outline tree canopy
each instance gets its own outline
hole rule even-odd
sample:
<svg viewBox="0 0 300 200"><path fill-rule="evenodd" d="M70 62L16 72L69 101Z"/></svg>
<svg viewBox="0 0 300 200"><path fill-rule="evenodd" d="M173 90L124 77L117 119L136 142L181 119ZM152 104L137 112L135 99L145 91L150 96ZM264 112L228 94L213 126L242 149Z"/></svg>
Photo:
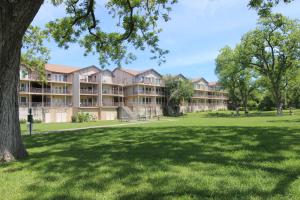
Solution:
<svg viewBox="0 0 300 200"><path fill-rule="evenodd" d="M165 87L165 91L167 103L167 106L173 110L175 110L181 106L182 105L186 104L190 100L193 95L194 91L193 85L191 81L186 79L179 78L178 76L167 75L164 77Z"/></svg>
<svg viewBox="0 0 300 200"><path fill-rule="evenodd" d="M258 14L263 17L270 15L272 11L270 10L281 2L288 3L292 2L294 0L250 0L249 4L248 4L250 8L252 8L258 11Z"/></svg>
<svg viewBox="0 0 300 200"><path fill-rule="evenodd" d="M216 60L216 67L215 71L218 76L220 82L227 90L229 94L229 99L231 100L231 104L236 110L238 115L240 104L243 106L245 113L248 113L248 102L256 88L256 81L254 73L249 67L248 63L246 58L240 55L241 47L239 44L235 49L233 49L228 46L226 46L220 50L220 52Z"/></svg>
<svg viewBox="0 0 300 200"><path fill-rule="evenodd" d="M170 21L169 13L171 10L171 5L177 2L177 0L112 0L107 2L105 6L111 16L116 22L115 26L118 27L118 31L110 32L106 32L101 25L101 19L97 18L97 11L96 6L97 2L94 0L52 0L52 3L57 6L63 4L66 9L66 16L47 23L47 29L51 35L60 47L68 48L71 43L78 42L85 50L85 55L90 53L98 55L100 65L104 67L112 63L116 64L120 66L122 62L127 63L135 59L135 55L128 50L131 45L134 49L143 50L148 47L153 55L152 59L157 59L159 64L165 61L165 55L169 50L164 50L159 47L159 33L163 30L158 27L158 21Z"/></svg>
<svg viewBox="0 0 300 200"><path fill-rule="evenodd" d="M279 113L280 112L284 97L283 92L287 86L286 81L287 81L289 72L293 71L300 67L300 25L298 21L289 19L279 14L274 14L261 18L256 29L247 33L242 39L241 43L242 47L242 55L250 59L249 62L250 66L254 69L261 75L266 77L269 82L270 87L269 90L271 91Z"/></svg>

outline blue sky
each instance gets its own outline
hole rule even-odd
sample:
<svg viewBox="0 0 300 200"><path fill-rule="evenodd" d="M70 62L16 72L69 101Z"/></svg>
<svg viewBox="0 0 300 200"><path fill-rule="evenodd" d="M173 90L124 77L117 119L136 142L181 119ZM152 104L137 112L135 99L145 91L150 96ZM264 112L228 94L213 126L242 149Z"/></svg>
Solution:
<svg viewBox="0 0 300 200"><path fill-rule="evenodd" d="M216 81L218 77L214 74L215 64L214 60L218 54L219 49L227 45L234 47L239 41L242 35L255 27L257 18L256 12L247 7L248 0L179 0L179 3L175 5L170 15L172 20L167 23L161 23L163 31L160 36L160 44L162 48L170 50L170 52L167 56L167 62L159 67L156 60L150 60L151 54L147 51L141 51L135 52L138 58L134 63L122 66L138 70L143 70L149 68L153 68L164 74L176 74L181 73L191 78L203 77L210 81ZM68 50L58 48L54 41L47 44L51 51L51 59L48 63L84 67L94 65L99 66L98 55L83 56L84 50L78 45L71 45ZM34 20L34 24L42 26L47 22L63 15L64 11L62 7L57 8L47 3L45 3ZM280 12L287 16L300 19L300 0L295 0L292 4L278 6L275 11ZM100 16L100 18L103 22L103 26L108 30L112 29L110 20L106 14ZM99 13L103 13L103 5L106 0L99 0L97 6ZM108 69L112 69L116 66L109 66Z"/></svg>

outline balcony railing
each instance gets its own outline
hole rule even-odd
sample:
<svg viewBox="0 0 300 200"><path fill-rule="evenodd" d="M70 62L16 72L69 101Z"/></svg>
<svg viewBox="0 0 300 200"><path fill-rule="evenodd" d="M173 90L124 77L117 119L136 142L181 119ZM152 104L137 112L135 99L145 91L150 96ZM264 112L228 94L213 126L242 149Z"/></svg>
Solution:
<svg viewBox="0 0 300 200"><path fill-rule="evenodd" d="M30 74L24 77L22 76L19 78L22 80L32 80L36 81L40 80L38 76L39 75Z"/></svg>
<svg viewBox="0 0 300 200"><path fill-rule="evenodd" d="M80 92L82 94L98 94L98 91L96 90L85 89L81 89Z"/></svg>
<svg viewBox="0 0 300 200"><path fill-rule="evenodd" d="M103 89L102 92L104 94L119 95L123 95L123 91L121 90L115 90Z"/></svg>
<svg viewBox="0 0 300 200"><path fill-rule="evenodd" d="M43 91L43 89L41 88L33 88L33 87L28 90L32 93L42 93Z"/></svg>
<svg viewBox="0 0 300 200"><path fill-rule="evenodd" d="M98 105L98 103L96 102L81 102L80 105L80 107L97 107Z"/></svg>
<svg viewBox="0 0 300 200"><path fill-rule="evenodd" d="M65 102L67 103L59 102L31 102L32 103L26 102L19 102L19 107L72 107L72 103L71 103Z"/></svg>
<svg viewBox="0 0 300 200"><path fill-rule="evenodd" d="M164 92L152 91L134 91L133 94L135 95L139 95L137 94L142 95L164 95Z"/></svg>
<svg viewBox="0 0 300 200"><path fill-rule="evenodd" d="M51 88L53 89L49 88L44 88L44 93L60 94L71 94L71 91L67 89L61 89Z"/></svg>
<svg viewBox="0 0 300 200"><path fill-rule="evenodd" d="M130 106L159 106L163 104L161 101L161 103L147 102L127 102L127 105Z"/></svg>
<svg viewBox="0 0 300 200"><path fill-rule="evenodd" d="M104 102L103 101L102 106L114 106L112 107L124 106L124 103L122 102Z"/></svg>
<svg viewBox="0 0 300 200"><path fill-rule="evenodd" d="M161 81L157 82L159 81L151 80L146 80L148 79L141 80L137 79L133 79L133 83L140 84L152 85L159 86L164 86L165 84Z"/></svg>
<svg viewBox="0 0 300 200"><path fill-rule="evenodd" d="M56 79L48 77L47 80L47 81L58 82L67 82L68 81L67 78L60 79Z"/></svg>
<svg viewBox="0 0 300 200"><path fill-rule="evenodd" d="M27 102L19 102L19 107L28 107L29 105L29 103Z"/></svg>
<svg viewBox="0 0 300 200"><path fill-rule="evenodd" d="M30 88L20 87L19 91L22 92L39 93L45 93L62 94L71 94L71 91L67 89L58 89L52 88L54 89L48 88L36 88L32 87Z"/></svg>
<svg viewBox="0 0 300 200"><path fill-rule="evenodd" d="M85 79L80 79L80 82L85 83L97 83L99 82L95 79L89 79L83 78Z"/></svg>
<svg viewBox="0 0 300 200"><path fill-rule="evenodd" d="M209 95L204 95L194 94L193 96L194 98L198 98L213 99L227 99L227 97L225 96Z"/></svg>

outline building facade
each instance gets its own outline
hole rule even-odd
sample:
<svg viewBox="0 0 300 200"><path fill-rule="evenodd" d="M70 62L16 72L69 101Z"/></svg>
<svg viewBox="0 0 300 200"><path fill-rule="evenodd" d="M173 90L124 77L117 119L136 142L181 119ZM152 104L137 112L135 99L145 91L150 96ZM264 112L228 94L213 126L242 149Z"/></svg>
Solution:
<svg viewBox="0 0 300 200"><path fill-rule="evenodd" d="M20 67L19 107L20 115L20 119L27 119L28 108L32 108L34 118L46 122L69 122L74 115L79 112L86 112L93 116L95 120L114 120L124 115L124 113L132 118L139 116L153 117L162 115L165 101L165 95L163 77L156 71L152 69L144 71L137 71L121 68L117 68L113 71L107 70L101 70L94 66L83 68L67 67L69 66L47 64L45 67L45 80L41 81L40 76L36 71L29 71L23 66ZM227 109L227 93L221 89L217 83L209 83L204 79L193 80L195 93L188 107L189 111L212 110Z"/></svg>

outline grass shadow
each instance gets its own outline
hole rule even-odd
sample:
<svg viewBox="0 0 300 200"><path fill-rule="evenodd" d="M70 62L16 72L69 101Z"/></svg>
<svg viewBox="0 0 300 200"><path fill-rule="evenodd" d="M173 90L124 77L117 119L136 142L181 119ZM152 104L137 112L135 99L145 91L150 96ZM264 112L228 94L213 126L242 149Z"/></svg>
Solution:
<svg viewBox="0 0 300 200"><path fill-rule="evenodd" d="M295 163L291 163L292 167L283 167L279 164L289 161L291 155L299 162L300 129L296 129L268 127L223 127L171 126L169 127L131 127L94 129L56 134L38 135L24 137L26 145L30 152L29 158L17 164L9 164L1 167L4 173L18 173L19 171L30 170L36 175L36 180L25 187L24 199L95 199L96 194L109 199L153 199L188 198L203 199L207 198L222 199L248 199L253 197L266 198L271 198L277 195L284 196L292 183L300 176L300 167L294 167ZM248 183L241 188L233 185L247 181L247 176L251 177L256 175L262 176L258 179L264 183L264 176L270 176L274 187L267 190ZM230 179L229 188L225 183Z"/></svg>

